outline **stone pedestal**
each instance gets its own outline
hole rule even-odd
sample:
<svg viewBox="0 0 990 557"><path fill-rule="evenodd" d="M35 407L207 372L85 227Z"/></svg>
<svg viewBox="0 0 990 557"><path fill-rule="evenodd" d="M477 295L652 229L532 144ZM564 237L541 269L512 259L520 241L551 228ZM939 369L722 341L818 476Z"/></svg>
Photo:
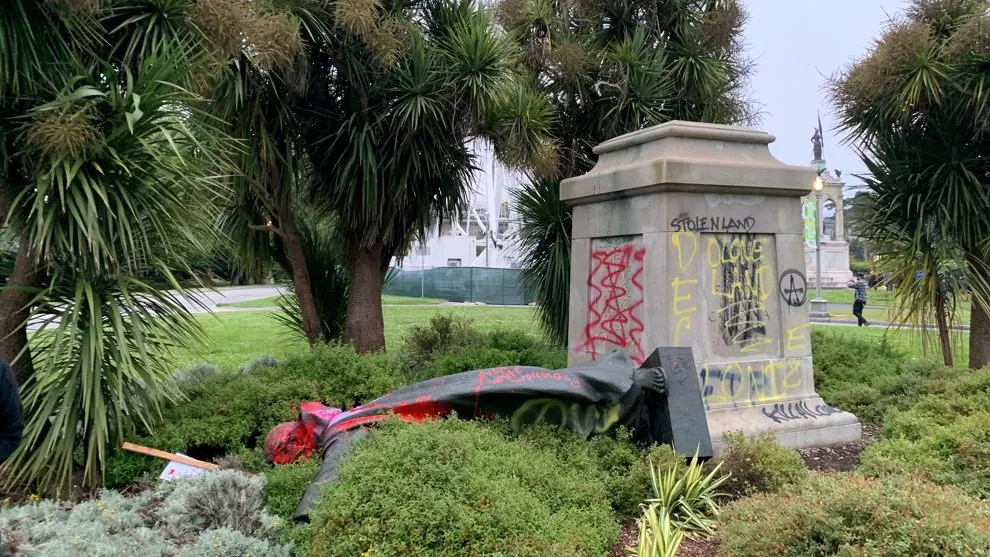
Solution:
<svg viewBox="0 0 990 557"><path fill-rule="evenodd" d="M822 288L846 288L853 275L850 268L849 243L844 241L826 241L822 242L821 248L822 252ZM808 272L809 286L814 289L817 278L815 267L816 261L816 247L805 246L805 259Z"/></svg>
<svg viewBox="0 0 990 557"><path fill-rule="evenodd" d="M810 317L821 318L825 318L829 317L827 300L823 299L812 299L810 302Z"/></svg>
<svg viewBox="0 0 990 557"><path fill-rule="evenodd" d="M744 128L675 121L615 138L596 147L599 162L588 174L563 181L560 197L574 207L569 330L569 364L596 359L616 349L624 349L639 363L657 347L692 347L713 440L718 451L723 433L738 430L750 435L772 430L782 444L795 447L847 442L860 439L860 425L853 415L827 406L814 391L808 313L809 290L806 279L800 197L808 194L816 175L814 169L781 164L769 152L772 135Z"/></svg>

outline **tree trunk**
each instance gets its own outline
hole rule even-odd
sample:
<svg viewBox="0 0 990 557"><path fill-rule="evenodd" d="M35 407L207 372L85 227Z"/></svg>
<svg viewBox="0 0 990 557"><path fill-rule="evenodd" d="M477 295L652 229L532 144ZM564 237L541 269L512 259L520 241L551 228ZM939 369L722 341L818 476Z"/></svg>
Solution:
<svg viewBox="0 0 990 557"><path fill-rule="evenodd" d="M301 312L303 328L310 345L314 345L322 340L322 331L320 318L316 307L312 289L312 284L304 249L293 219L291 215L280 222L281 235L292 271L293 277L293 286Z"/></svg>
<svg viewBox="0 0 990 557"><path fill-rule="evenodd" d="M986 310L977 300L977 296L972 296L971 311L969 346L969 368L976 369L982 368L990 364L990 314Z"/></svg>
<svg viewBox="0 0 990 557"><path fill-rule="evenodd" d="M0 357L10 364L20 385L35 373L29 348L26 323L30 313L29 305L35 295L35 290L40 286L41 274L27 242L22 242L17 254L12 274L8 278L6 286L0 293Z"/></svg>
<svg viewBox="0 0 990 557"><path fill-rule="evenodd" d="M948 323L945 299L940 291L937 296L936 305L936 316L938 331L944 363L945 367L952 367L954 363Z"/></svg>
<svg viewBox="0 0 990 557"><path fill-rule="evenodd" d="M382 247L380 243L369 249L350 249L351 276L345 321L344 340L353 345L357 352L363 354L385 351L384 324L381 298L384 274L381 268Z"/></svg>

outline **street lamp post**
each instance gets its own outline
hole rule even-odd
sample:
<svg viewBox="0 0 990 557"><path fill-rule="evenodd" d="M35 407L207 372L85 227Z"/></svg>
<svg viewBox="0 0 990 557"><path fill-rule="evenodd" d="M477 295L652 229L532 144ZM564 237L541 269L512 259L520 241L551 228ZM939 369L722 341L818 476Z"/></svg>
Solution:
<svg viewBox="0 0 990 557"><path fill-rule="evenodd" d="M816 178L814 183L814 187L816 198L816 273L815 277L816 289L816 298L811 301L811 317L828 317L827 301L822 298L821 288L822 278L821 245L821 241L823 229L822 208L822 191L824 184L821 177L823 169Z"/></svg>

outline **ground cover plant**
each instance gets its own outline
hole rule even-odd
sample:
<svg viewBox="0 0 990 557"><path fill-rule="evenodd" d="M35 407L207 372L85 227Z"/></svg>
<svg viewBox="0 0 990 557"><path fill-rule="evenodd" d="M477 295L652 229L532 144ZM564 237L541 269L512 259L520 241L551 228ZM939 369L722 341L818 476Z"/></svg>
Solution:
<svg viewBox="0 0 990 557"><path fill-rule="evenodd" d="M990 428L990 369L958 375L927 389L928 393L907 410L891 412L883 424L882 440L864 451L860 468L864 474L880 477L909 473L943 485L954 485L962 488L971 495L985 499L990 497L990 470L986 467L987 457L990 453L990 438L987 433Z"/></svg>
<svg viewBox="0 0 990 557"><path fill-rule="evenodd" d="M285 522L264 510L265 481L261 476L249 477L238 472L226 470L160 484L139 494L126 497L113 490L101 491L98 498L73 505L50 501L40 501L0 510L0 524L6 554L27 557L66 557L82 555L140 555L150 557L240 557L248 555L287 557L293 554L292 546L276 540Z"/></svg>
<svg viewBox="0 0 990 557"><path fill-rule="evenodd" d="M312 553L313 557L344 555L480 555L533 556L604 555L618 534L620 513L643 501L650 491L646 452L633 452L627 440L603 438L589 444L570 433L533 428L514 436L505 422L483 423L450 419L420 424L388 423L360 442L341 467L339 481L326 488L312 515ZM683 466L683 459L664 447L650 455L662 469ZM626 489L612 490L618 484L624 484Z"/></svg>
<svg viewBox="0 0 990 557"><path fill-rule="evenodd" d="M984 555L990 552L990 510L985 503L970 498L962 490L921 483L902 477L881 481L869 480L853 474L831 475L815 474L793 490L780 494L763 494L742 500L726 508L719 529L720 555L724 557L778 556L785 557L805 557L813 555L868 555L880 557L903 557L925 555L953 556Z"/></svg>

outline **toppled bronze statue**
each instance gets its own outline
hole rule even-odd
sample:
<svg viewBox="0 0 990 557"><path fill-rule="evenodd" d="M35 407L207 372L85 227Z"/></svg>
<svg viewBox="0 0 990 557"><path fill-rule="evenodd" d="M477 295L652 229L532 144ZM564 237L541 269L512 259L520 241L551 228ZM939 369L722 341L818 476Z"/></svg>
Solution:
<svg viewBox="0 0 990 557"><path fill-rule="evenodd" d="M629 428L635 441L644 444L672 444L676 451L686 456L712 457L712 447L701 393L691 350L686 348L657 349L638 369L624 352L616 352L599 361L558 370L529 367L504 367L464 372L416 383L345 412L315 403L304 403L302 420L293 426L282 424L271 432L265 448L271 462L286 462L286 453L307 453L297 438L311 435L323 458L323 464L296 512L296 519L304 521L322 486L336 479L338 464L353 440L366 433L367 427L391 415L413 423L454 413L465 419L508 418L514 430L538 423L569 429L585 438L614 432L621 427Z"/></svg>

